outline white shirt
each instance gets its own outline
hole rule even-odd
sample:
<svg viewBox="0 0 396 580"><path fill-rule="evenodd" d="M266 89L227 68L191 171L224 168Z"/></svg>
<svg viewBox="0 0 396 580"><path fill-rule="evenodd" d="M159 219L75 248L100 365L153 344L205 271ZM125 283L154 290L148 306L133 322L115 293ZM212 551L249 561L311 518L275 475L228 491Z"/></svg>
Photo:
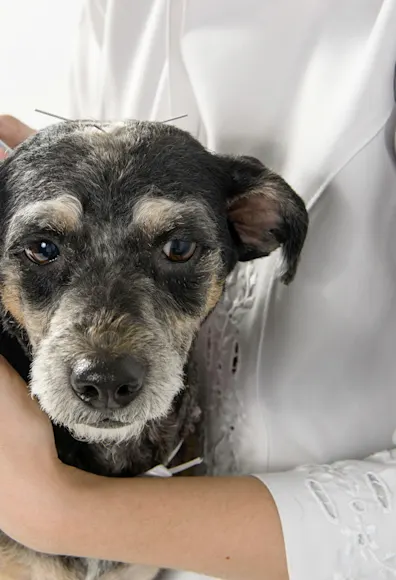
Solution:
<svg viewBox="0 0 396 580"><path fill-rule="evenodd" d="M81 20L71 85L72 105L56 112L76 118L93 117L116 119L128 117L160 120L185 114L189 117L176 122L216 152L254 155L281 174L306 201L312 222L296 280L286 289L277 280L277 255L241 266L231 277L225 297L201 333L198 349L201 373L207 387L206 456L212 473L257 473L273 494L282 520L290 580L376 580L396 578L396 451L380 451L396 446L396 169L393 149L394 119L393 75L396 58L396 0L167 0L148 0L132 3L125 0L88 0ZM186 580L196 575L169 572L168 577Z"/></svg>

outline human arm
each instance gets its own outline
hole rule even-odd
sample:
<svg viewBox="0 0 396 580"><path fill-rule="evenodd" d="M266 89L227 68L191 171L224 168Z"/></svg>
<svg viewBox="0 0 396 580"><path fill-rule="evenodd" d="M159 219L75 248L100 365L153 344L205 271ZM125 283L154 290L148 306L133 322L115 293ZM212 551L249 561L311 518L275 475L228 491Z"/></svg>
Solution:
<svg viewBox="0 0 396 580"><path fill-rule="evenodd" d="M38 551L86 556L188 570L216 577L242 579L287 580L286 559L278 511L281 517L286 546L290 580L326 580L338 573L340 577L378 578L382 571L395 568L396 504L394 493L396 478L396 452L385 452L363 461L347 461L328 466L313 466L283 473L262 475L265 485L253 478L178 478L167 480L102 478L64 466L58 461L49 422L28 395L24 384L3 359L0 368L0 528L19 541Z"/></svg>
<svg viewBox="0 0 396 580"><path fill-rule="evenodd" d="M38 551L140 563L189 570L224 578L283 580L287 578L282 537L275 505L265 487L254 478L177 478L169 480L137 479L130 480L100 478L62 465L57 459L50 423L27 393L25 384L3 359L0 363L0 527L13 538Z"/></svg>
<svg viewBox="0 0 396 580"><path fill-rule="evenodd" d="M186 570L224 579L253 579L286 580L287 575L282 536L276 508L266 488L254 478L234 478L194 478L114 480L102 479L90 479L85 487L78 478L73 490L71 503L74 507L69 520L70 537L61 539L62 551L82 556L141 563L166 568Z"/></svg>
<svg viewBox="0 0 396 580"><path fill-rule="evenodd" d="M99 529L107 521L100 546L96 537L87 528L81 539L82 553L90 546L93 554L114 559L130 559L167 567L191 570L220 578L258 578L272 580L284 579L299 580L309 579L326 580L330 577L377 578L396 571L396 497L396 451L380 453L363 461L346 461L327 466L310 466L283 473L262 475L262 481L267 485L261 487L250 478L190 478L154 481L141 480L116 482L100 480L93 494L89 485L86 500L76 488L76 504L82 505L78 512L78 528L84 531L84 525L94 512L94 529ZM88 504L88 496L92 498L92 510L82 508ZM287 572L284 542L286 542L289 577ZM283 538L277 509L282 519ZM118 536L129 540L120 543Z"/></svg>

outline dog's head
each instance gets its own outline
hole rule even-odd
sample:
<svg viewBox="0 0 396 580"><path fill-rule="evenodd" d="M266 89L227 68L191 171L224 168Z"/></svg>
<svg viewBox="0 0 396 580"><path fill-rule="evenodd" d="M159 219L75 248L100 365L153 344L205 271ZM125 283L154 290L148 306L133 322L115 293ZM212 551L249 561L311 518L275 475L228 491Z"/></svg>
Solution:
<svg viewBox="0 0 396 580"><path fill-rule="evenodd" d="M135 122L102 125L102 132L89 122L68 122L42 131L18 148L0 167L0 294L4 318L29 346L32 356L31 390L53 421L70 429L75 436L92 441L114 441L138 435L147 421L166 415L183 384L183 369L196 332L222 295L225 279L238 261L259 258L282 246L285 263L284 283L292 281L307 231L307 215L303 202L282 179L253 158L218 156L207 151L189 134L161 123Z"/></svg>

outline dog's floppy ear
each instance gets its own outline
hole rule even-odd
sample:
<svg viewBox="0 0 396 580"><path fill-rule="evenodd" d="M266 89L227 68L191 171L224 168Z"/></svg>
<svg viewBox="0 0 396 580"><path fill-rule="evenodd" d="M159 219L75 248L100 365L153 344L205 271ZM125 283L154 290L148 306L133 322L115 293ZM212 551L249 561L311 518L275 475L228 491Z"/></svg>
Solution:
<svg viewBox="0 0 396 580"><path fill-rule="evenodd" d="M285 266L281 279L286 284L290 283L295 275L300 254L306 237L308 225L308 215L303 201L282 178L268 169L258 160L252 157L222 157L223 162L227 163L227 172L231 179L227 191L228 219L236 241L239 261L246 261L269 255L273 251L281 245Z"/></svg>

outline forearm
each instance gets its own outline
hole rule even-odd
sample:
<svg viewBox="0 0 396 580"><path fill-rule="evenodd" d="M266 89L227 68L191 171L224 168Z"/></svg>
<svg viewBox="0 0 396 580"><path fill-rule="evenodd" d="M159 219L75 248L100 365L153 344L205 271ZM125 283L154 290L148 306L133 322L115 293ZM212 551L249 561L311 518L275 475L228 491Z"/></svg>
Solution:
<svg viewBox="0 0 396 580"><path fill-rule="evenodd" d="M287 580L286 560L280 523L276 507L269 492L263 484L253 478L194 478L114 480L88 477L89 483L85 486L79 483L69 503L68 515L62 530L62 536L66 541L61 545L62 551L73 555L152 565L165 568L188 570L224 579Z"/></svg>

